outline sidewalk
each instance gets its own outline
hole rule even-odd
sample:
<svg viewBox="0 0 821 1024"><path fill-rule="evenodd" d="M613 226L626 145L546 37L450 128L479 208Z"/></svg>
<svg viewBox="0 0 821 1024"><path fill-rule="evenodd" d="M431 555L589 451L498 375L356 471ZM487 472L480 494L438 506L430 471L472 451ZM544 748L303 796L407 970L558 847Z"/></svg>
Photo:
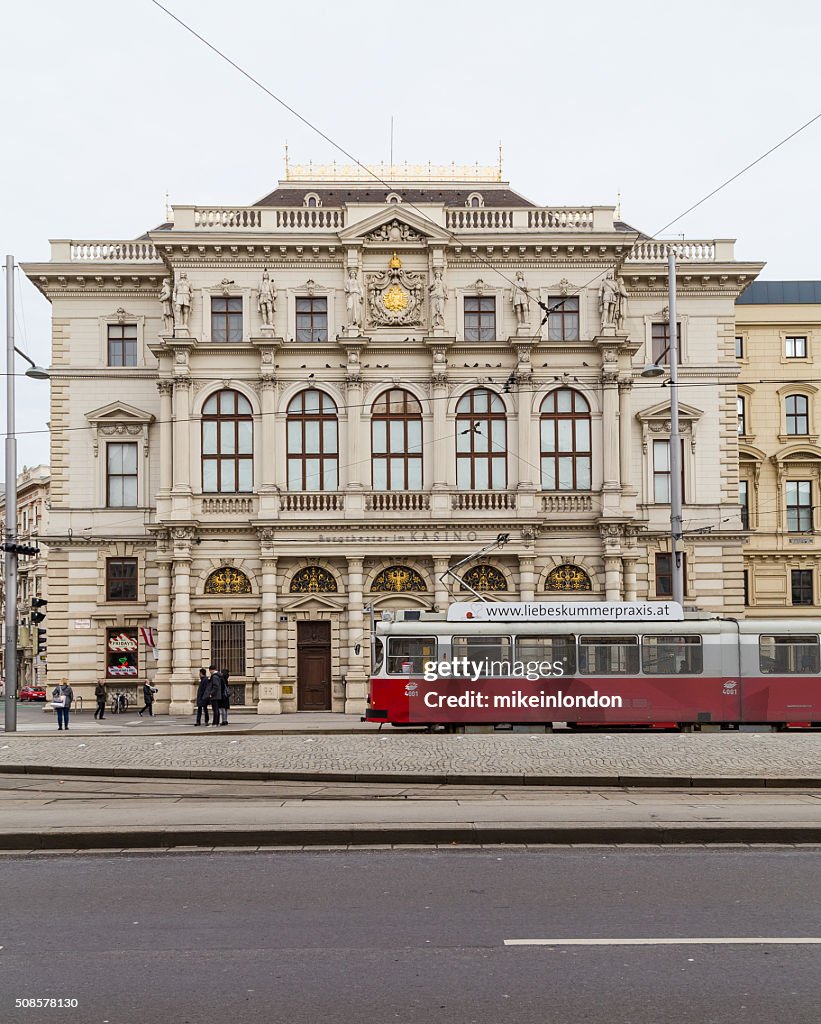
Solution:
<svg viewBox="0 0 821 1024"><path fill-rule="evenodd" d="M491 787L415 786L320 786L307 783L210 783L145 780L87 780L0 776L0 851L85 850L130 851L149 848L175 851L238 848L441 845L446 844L674 844L735 843L821 844L821 792L765 792L566 791L536 787L502 790Z"/></svg>
<svg viewBox="0 0 821 1024"><path fill-rule="evenodd" d="M397 730L356 735L266 735L232 732L232 728L190 729L186 735L161 734L152 729L125 728L115 735L95 734L92 729L41 735L0 733L0 772L146 776L161 778L262 779L367 782L569 786L797 787L821 789L821 733L583 734L572 733L455 735L404 733Z"/></svg>

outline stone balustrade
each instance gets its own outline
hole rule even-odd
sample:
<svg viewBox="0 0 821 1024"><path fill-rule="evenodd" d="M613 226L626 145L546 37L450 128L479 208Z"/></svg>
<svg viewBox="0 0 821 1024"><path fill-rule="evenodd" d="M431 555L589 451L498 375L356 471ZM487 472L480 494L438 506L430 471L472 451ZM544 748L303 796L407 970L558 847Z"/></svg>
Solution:
<svg viewBox="0 0 821 1024"><path fill-rule="evenodd" d="M233 495L235 496L203 496L200 500L200 512L205 515L236 516L252 515L256 513L256 496Z"/></svg>
<svg viewBox="0 0 821 1024"><path fill-rule="evenodd" d="M556 493L543 495L541 499L541 512L555 514L589 512L593 511L593 501L591 493L581 493L572 492L568 493Z"/></svg>
<svg viewBox="0 0 821 1024"><path fill-rule="evenodd" d="M281 495L280 507L283 512L313 513L318 512L335 512L344 510L344 499L342 494L335 492L288 492Z"/></svg>
<svg viewBox="0 0 821 1024"><path fill-rule="evenodd" d="M724 259L733 260L733 244L731 240L697 240L673 242L669 241L641 240L634 245L627 257L627 262L657 262L666 261L670 250L674 250L678 261L685 262L713 262Z"/></svg>
<svg viewBox="0 0 821 1024"><path fill-rule="evenodd" d="M516 498L513 493L502 491L481 491L469 492L456 492L452 497L452 509L462 511L492 511L515 510L516 506Z"/></svg>
<svg viewBox="0 0 821 1024"><path fill-rule="evenodd" d="M365 507L366 511L389 512L401 512L426 511L430 509L430 497L427 493L415 492L400 492L373 492L366 495L365 500Z"/></svg>
<svg viewBox="0 0 821 1024"><path fill-rule="evenodd" d="M70 262L116 262L131 263L160 262L160 258L153 243L146 241L69 241L69 256Z"/></svg>

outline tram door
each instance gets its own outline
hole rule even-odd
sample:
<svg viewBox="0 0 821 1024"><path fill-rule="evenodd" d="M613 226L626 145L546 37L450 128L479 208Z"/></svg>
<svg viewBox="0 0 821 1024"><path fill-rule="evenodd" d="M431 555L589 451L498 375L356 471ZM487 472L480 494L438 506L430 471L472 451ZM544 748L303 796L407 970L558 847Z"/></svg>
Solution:
<svg viewBox="0 0 821 1024"><path fill-rule="evenodd" d="M329 621L299 621L297 625L297 706L299 711L332 711L331 694L331 638Z"/></svg>

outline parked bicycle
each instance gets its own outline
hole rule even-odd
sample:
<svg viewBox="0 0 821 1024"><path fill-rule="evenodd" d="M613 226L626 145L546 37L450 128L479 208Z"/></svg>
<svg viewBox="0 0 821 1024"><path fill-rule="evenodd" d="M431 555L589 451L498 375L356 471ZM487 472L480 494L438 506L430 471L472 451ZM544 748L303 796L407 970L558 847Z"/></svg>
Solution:
<svg viewBox="0 0 821 1024"><path fill-rule="evenodd" d="M119 712L124 712L128 710L129 704L128 698L122 693L118 693L113 696L111 703L110 710L113 715Z"/></svg>

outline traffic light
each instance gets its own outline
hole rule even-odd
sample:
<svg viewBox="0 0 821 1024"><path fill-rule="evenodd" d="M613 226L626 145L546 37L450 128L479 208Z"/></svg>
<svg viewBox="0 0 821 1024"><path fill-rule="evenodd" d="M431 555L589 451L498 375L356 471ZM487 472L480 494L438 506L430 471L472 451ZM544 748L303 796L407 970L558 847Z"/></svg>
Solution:
<svg viewBox="0 0 821 1024"><path fill-rule="evenodd" d="M45 657L47 650L47 630L44 628L36 628L36 655Z"/></svg>
<svg viewBox="0 0 821 1024"><path fill-rule="evenodd" d="M39 547L25 544L13 543L6 543L2 545L2 549L7 552L30 556L39 554L40 550Z"/></svg>
<svg viewBox="0 0 821 1024"><path fill-rule="evenodd" d="M44 608L48 603L47 599L37 598L32 598L30 615L31 623L32 649L35 656L41 655L45 656L46 652L47 636L47 629L38 626L45 619L46 615L45 611L38 611L37 608Z"/></svg>

